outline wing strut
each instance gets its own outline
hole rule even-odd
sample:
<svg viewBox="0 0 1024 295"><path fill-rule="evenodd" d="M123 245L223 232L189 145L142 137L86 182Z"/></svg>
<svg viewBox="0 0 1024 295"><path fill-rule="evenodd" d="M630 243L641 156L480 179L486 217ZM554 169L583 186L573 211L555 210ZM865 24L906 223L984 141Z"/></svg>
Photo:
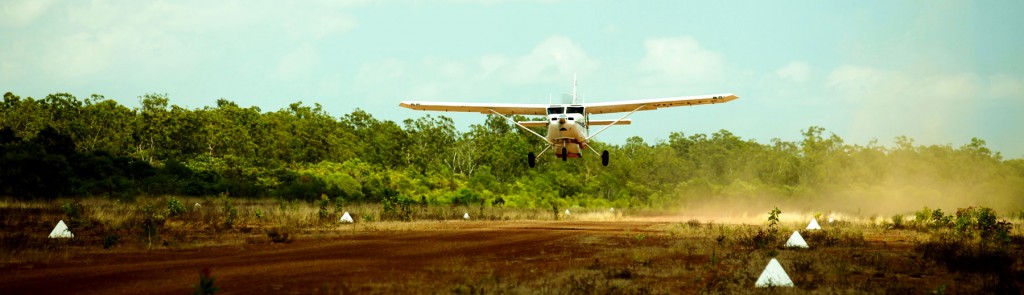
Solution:
<svg viewBox="0 0 1024 295"><path fill-rule="evenodd" d="M637 111L646 106L646 104L643 104L618 119L617 119L603 128L599 130L599 131L588 136L587 139L588 140L596 136L607 129L624 119L625 119Z"/></svg>
<svg viewBox="0 0 1024 295"><path fill-rule="evenodd" d="M494 109L487 109L491 112L502 117L525 130L539 137L546 143L550 146L550 144L547 139L547 138L528 128L517 122L509 117L502 114L493 110Z"/></svg>
<svg viewBox="0 0 1024 295"><path fill-rule="evenodd" d="M542 155L554 145L552 145L548 144L541 152L535 156L539 158Z"/></svg>

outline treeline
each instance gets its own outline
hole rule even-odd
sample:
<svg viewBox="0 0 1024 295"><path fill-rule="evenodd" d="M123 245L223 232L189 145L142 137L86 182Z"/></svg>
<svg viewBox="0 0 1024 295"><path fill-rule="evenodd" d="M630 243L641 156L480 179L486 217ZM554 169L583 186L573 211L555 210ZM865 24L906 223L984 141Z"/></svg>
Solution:
<svg viewBox="0 0 1024 295"><path fill-rule="evenodd" d="M852 145L816 126L803 131L802 141L772 140L769 144L745 140L724 130L709 135L672 133L668 140L650 144L635 136L620 146L596 142L597 150L606 149L612 153L612 163L603 168L596 156L568 163L545 157L533 170L526 165L525 153L541 149L542 141L494 115L460 133L449 118L428 115L399 123L377 119L360 109L336 118L324 112L320 105L291 104L288 108L267 112L221 99L216 106L190 110L170 103L166 95L150 94L140 97L141 107L129 108L98 95L81 100L69 94L51 94L43 99L23 98L7 92L0 109L0 194L27 199L49 199L58 197L101 196L116 198L166 194L202 196L226 193L235 197L268 197L313 200L323 194L353 202L374 202L394 197L441 204L476 204L501 198L510 206L528 207L571 206L644 206L691 205L712 200L785 200L807 204L809 200L851 201L907 199L980 201L986 205L1021 208L1024 197L1024 159L1005 160L977 138L959 148L948 145L915 146L911 138L899 137L892 148L872 142L865 146Z"/></svg>

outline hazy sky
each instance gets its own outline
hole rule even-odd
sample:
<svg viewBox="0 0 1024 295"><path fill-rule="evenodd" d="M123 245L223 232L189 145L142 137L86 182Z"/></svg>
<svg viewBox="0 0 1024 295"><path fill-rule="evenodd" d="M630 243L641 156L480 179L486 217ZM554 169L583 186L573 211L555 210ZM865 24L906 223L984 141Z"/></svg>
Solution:
<svg viewBox="0 0 1024 295"><path fill-rule="evenodd" d="M547 103L549 95L570 91L574 73L588 102L734 92L742 98L726 104L636 113L633 126L613 127L599 139L617 144L636 134L651 143L667 139L670 132L710 133L724 128L741 137L767 143L770 139L799 140L801 130L813 125L822 126L851 143L866 145L872 138L889 147L897 135L907 135L920 144L950 144L959 147L977 136L1008 158L1024 157L1024 40L1023 1L636 1L546 1L353 1L346 3L300 1L285 6L281 1L0 1L0 91L41 98L50 93L67 92L84 99L95 92L135 108L141 94L167 93L172 103L192 108L214 105L219 97L272 112L293 102L320 103L331 115L340 116L360 107L376 117L396 121L428 114L397 107L401 100ZM449 114L460 128L483 122L483 114Z"/></svg>

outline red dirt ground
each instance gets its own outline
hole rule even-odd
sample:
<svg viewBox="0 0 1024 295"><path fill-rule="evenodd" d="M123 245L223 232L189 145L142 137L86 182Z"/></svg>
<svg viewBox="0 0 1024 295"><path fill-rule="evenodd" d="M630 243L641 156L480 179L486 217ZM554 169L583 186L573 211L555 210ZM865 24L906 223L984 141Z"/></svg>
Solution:
<svg viewBox="0 0 1024 295"><path fill-rule="evenodd" d="M593 260L594 248L620 247L625 233L633 234L657 231L653 228L662 222L618 222L442 222L426 226L413 225L414 230L355 231L324 238L305 237L288 244L263 243L190 249L128 250L90 250L51 262L11 264L0 269L0 293L9 294L187 294L197 282L200 270L210 266L218 287L224 294L280 293L309 293L329 289L333 291L404 293L411 291L418 293L451 292L451 286L481 278L508 278L518 281L535 281L558 271Z"/></svg>

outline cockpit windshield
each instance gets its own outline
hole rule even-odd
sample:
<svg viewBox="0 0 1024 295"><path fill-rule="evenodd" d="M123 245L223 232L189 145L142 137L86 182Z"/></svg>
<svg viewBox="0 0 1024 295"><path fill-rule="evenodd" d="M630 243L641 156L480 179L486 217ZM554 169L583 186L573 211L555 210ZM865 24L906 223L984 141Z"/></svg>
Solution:
<svg viewBox="0 0 1024 295"><path fill-rule="evenodd" d="M547 114L551 115L552 114L583 114L585 109L583 106L571 106L567 107L554 106L547 108Z"/></svg>

